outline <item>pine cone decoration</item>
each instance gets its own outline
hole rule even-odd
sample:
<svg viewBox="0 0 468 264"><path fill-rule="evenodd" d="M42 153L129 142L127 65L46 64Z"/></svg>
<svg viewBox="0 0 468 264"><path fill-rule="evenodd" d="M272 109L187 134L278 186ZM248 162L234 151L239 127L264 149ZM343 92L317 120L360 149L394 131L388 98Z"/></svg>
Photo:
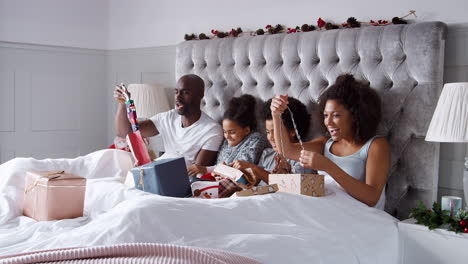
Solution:
<svg viewBox="0 0 468 264"><path fill-rule="evenodd" d="M355 17L349 17L346 22L347 22L348 26L352 28L355 28L360 27L360 22L357 21Z"/></svg>
<svg viewBox="0 0 468 264"><path fill-rule="evenodd" d="M199 37L197 37L201 40L208 39L210 38L204 33L199 34Z"/></svg>
<svg viewBox="0 0 468 264"><path fill-rule="evenodd" d="M192 35L185 34L184 39L187 41L196 39L196 38L195 34L190 34Z"/></svg>
<svg viewBox="0 0 468 264"><path fill-rule="evenodd" d="M261 29L259 29L255 32L257 36L258 35L264 35L265 34L264 30L260 28Z"/></svg>
<svg viewBox="0 0 468 264"><path fill-rule="evenodd" d="M278 24L274 27L270 27L268 28L268 32L271 34L275 34L279 33L283 30L283 26L279 24Z"/></svg>
<svg viewBox="0 0 468 264"><path fill-rule="evenodd" d="M229 33L229 36L232 37L236 37L240 34L236 31L238 30L232 29L231 30Z"/></svg>
<svg viewBox="0 0 468 264"><path fill-rule="evenodd" d="M305 24L301 26L301 31L306 32L315 30L315 26L306 24Z"/></svg>
<svg viewBox="0 0 468 264"><path fill-rule="evenodd" d="M392 19L392 23L395 24L407 24L407 21L403 19L400 19L399 17L395 17Z"/></svg>
<svg viewBox="0 0 468 264"><path fill-rule="evenodd" d="M333 24L329 22L327 23L326 23L324 27L325 27L326 30L338 29L339 28L338 26Z"/></svg>
<svg viewBox="0 0 468 264"><path fill-rule="evenodd" d="M225 32L219 32L215 35L219 38L223 38L229 35Z"/></svg>

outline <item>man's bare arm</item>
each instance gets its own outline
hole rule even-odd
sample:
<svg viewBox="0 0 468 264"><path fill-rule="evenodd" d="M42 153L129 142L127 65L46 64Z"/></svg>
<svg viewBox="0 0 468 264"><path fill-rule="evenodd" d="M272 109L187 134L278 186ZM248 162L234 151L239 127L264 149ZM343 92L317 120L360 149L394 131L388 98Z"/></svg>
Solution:
<svg viewBox="0 0 468 264"><path fill-rule="evenodd" d="M120 137L125 138L127 134L131 132L132 131L130 122L129 121L127 116L125 104L119 102L115 117L115 128L117 136Z"/></svg>
<svg viewBox="0 0 468 264"><path fill-rule="evenodd" d="M203 166L209 166L216 165L213 163L215 163L218 151L213 151L202 149L198 152L195 162L195 164Z"/></svg>
<svg viewBox="0 0 468 264"><path fill-rule="evenodd" d="M143 138L155 136L159 134L159 132L157 129L157 128L153 122L154 121L149 120L146 120L139 122L139 129L141 134Z"/></svg>

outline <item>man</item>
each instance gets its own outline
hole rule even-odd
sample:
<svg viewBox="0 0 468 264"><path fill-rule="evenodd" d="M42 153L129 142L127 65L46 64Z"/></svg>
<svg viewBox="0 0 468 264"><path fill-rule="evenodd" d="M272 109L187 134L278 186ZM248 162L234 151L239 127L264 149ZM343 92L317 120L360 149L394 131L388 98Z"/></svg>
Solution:
<svg viewBox="0 0 468 264"><path fill-rule="evenodd" d="M161 157L178 157L183 156L188 164L197 164L203 166L208 166L213 165L216 159L217 152L223 140L223 132L221 126L207 115L201 111L200 107L201 101L204 95L204 82L199 76L192 74L182 76L178 81L175 90L175 109L155 115L148 120L143 121L139 123L139 129L143 137L150 137L161 134L162 136L166 153ZM128 119L125 106L125 99L120 89L115 89L115 97L119 101L119 105L115 119L115 127L117 132L117 136L124 137L131 132L131 125Z"/></svg>

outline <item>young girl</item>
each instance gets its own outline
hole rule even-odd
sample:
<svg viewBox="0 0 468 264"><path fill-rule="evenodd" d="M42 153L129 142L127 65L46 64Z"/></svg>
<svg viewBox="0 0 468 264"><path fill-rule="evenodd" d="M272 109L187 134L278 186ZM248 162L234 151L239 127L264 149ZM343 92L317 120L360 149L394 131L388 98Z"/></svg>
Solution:
<svg viewBox="0 0 468 264"><path fill-rule="evenodd" d="M256 102L255 98L250 95L246 94L239 97L232 98L226 111L223 118L222 125L225 139L218 154L217 160L216 164L223 163L230 164L237 160L240 160L251 163L258 163L263 150L268 146L266 138L256 130L257 126L255 106ZM205 174L212 171L215 166L207 167L194 164L188 167L189 176L194 176L198 174Z"/></svg>
<svg viewBox="0 0 468 264"><path fill-rule="evenodd" d="M309 169L303 168L298 161L287 159L278 153L278 147L276 147L282 143L275 141L275 131L273 125L272 115L270 109L272 98L265 103L264 110L264 114L267 138L271 146L271 147L264 150L258 163L247 162L242 160L236 160L231 164L233 168L242 169L251 168L256 176L260 178L263 182L268 183L268 175L271 173L311 173L315 171ZM292 111L299 135L303 139L306 135L309 128L310 120L310 116L305 105L295 98L289 98L289 107ZM289 110L281 115L281 118L286 128L286 131L283 136L285 141L297 144L298 140L294 127Z"/></svg>

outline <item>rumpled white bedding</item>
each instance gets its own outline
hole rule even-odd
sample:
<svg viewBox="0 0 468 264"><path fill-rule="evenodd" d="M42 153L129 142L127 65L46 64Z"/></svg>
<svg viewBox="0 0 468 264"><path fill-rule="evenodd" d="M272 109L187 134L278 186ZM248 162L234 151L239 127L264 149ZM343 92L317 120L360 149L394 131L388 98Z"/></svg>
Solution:
<svg viewBox="0 0 468 264"><path fill-rule="evenodd" d="M144 193L121 183L134 162L128 153L117 150L102 150L74 159L57 159L37 160L30 158L17 158L0 165L0 255L5 255L45 249L86 246L107 245L119 243L150 242L220 249L230 251L268 263L398 263L398 243L397 220L384 212L364 205L348 195L330 178L326 179L327 196L318 198L284 193L279 193L261 196L206 200L193 198L173 198ZM85 217L57 221L39 222L21 215L25 170L62 170L88 178L85 205Z"/></svg>

